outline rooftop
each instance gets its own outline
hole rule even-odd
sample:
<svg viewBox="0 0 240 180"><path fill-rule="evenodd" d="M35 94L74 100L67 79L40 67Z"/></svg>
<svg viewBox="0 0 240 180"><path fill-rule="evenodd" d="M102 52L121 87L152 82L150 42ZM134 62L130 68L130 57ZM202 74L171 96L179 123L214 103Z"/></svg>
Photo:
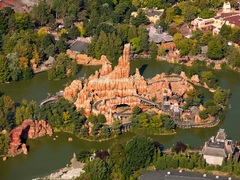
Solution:
<svg viewBox="0 0 240 180"><path fill-rule="evenodd" d="M89 43L88 42L78 41L79 40L75 41L72 45L71 43L70 49L73 51L81 53L82 52L86 53L88 48Z"/></svg>
<svg viewBox="0 0 240 180"><path fill-rule="evenodd" d="M197 173L193 172L182 171L172 170L162 170L160 171L147 172L143 173L140 177L140 180L214 180L218 179L223 180L236 180L240 178L227 177L225 176L218 176L214 175Z"/></svg>

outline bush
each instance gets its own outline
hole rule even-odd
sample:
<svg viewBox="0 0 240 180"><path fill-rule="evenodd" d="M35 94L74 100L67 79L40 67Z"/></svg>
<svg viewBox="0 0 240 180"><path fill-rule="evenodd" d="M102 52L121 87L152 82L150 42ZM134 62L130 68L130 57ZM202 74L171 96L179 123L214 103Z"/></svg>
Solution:
<svg viewBox="0 0 240 180"><path fill-rule="evenodd" d="M221 69L227 69L228 66L226 62L223 62L221 65Z"/></svg>

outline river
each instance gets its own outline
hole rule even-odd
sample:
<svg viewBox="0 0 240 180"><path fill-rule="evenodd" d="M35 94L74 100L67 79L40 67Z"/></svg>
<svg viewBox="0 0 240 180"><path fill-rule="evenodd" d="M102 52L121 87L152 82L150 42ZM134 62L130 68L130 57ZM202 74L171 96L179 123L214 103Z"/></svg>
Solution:
<svg viewBox="0 0 240 180"><path fill-rule="evenodd" d="M48 174L66 165L72 157L73 152L77 152L81 149L108 149L114 140L101 142L102 143L82 141L72 135L67 133L57 133L58 137L56 141L53 141L53 137L44 137L34 140L28 140L27 143L30 148L29 155L19 155L4 162L0 160L0 179L14 180L16 179L21 180L30 179ZM240 103L240 73L228 70L213 71L219 80L219 85L226 89L230 89L232 94L230 101L230 109L227 110L224 120L216 127L203 129L177 129L177 134L165 136L151 136L153 139L158 141L168 147L179 141L189 144L196 147L202 146L209 137L216 134L216 133L219 128L223 128L227 131L228 138L235 140L239 140L240 131L239 127ZM35 75L34 79L17 82L12 82L8 84L0 84L0 91L12 97L15 102L20 102L24 98L29 101L34 100L39 103L42 99L46 99L47 93L54 93L60 90L63 90L66 85L70 84L73 79L70 78L58 81L48 81L46 72ZM134 73L136 68L140 68L140 72L145 78L149 78L155 76L155 74L163 72L169 64L165 62L158 62L146 59L144 60L139 60L131 61L131 73ZM87 77L100 67L83 66L80 72L75 78L79 78L84 76ZM129 133L125 133L115 140L121 142L125 142L135 135ZM201 87L200 91L204 92L206 98L211 97L211 93ZM73 137L73 141L68 143L67 139L69 137Z"/></svg>

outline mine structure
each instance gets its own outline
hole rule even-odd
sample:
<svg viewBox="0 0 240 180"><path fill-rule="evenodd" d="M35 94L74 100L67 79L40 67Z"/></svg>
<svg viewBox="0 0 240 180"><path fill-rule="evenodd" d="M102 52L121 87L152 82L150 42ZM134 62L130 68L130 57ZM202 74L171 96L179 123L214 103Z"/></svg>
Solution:
<svg viewBox="0 0 240 180"><path fill-rule="evenodd" d="M182 109L179 107L183 102L183 97L185 97L187 91L195 88L182 77L177 75L167 76L164 73L158 74L154 77L150 79L146 79L140 75L139 69L137 67L134 75L130 75L130 44L126 44L124 47L123 54L118 61L118 65L112 69L111 63L104 63L99 71L96 71L95 74L84 80L74 80L69 86L65 88L63 95L65 99L74 102L78 110L84 108L86 117L92 113L97 114L104 114L107 120L107 124L111 125L114 118L126 119L127 117L131 116L133 107L138 106L144 109L154 108L159 114L164 112L169 114L176 120L180 121ZM126 107L124 108L117 109L120 107Z"/></svg>

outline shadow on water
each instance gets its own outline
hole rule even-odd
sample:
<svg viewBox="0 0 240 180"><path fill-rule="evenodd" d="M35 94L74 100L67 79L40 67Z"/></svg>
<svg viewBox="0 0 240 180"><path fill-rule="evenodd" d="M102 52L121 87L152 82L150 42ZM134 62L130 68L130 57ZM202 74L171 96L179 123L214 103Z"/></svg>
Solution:
<svg viewBox="0 0 240 180"><path fill-rule="evenodd" d="M148 66L148 64L144 64L144 66L143 64L139 70L139 71L142 76L144 72Z"/></svg>

